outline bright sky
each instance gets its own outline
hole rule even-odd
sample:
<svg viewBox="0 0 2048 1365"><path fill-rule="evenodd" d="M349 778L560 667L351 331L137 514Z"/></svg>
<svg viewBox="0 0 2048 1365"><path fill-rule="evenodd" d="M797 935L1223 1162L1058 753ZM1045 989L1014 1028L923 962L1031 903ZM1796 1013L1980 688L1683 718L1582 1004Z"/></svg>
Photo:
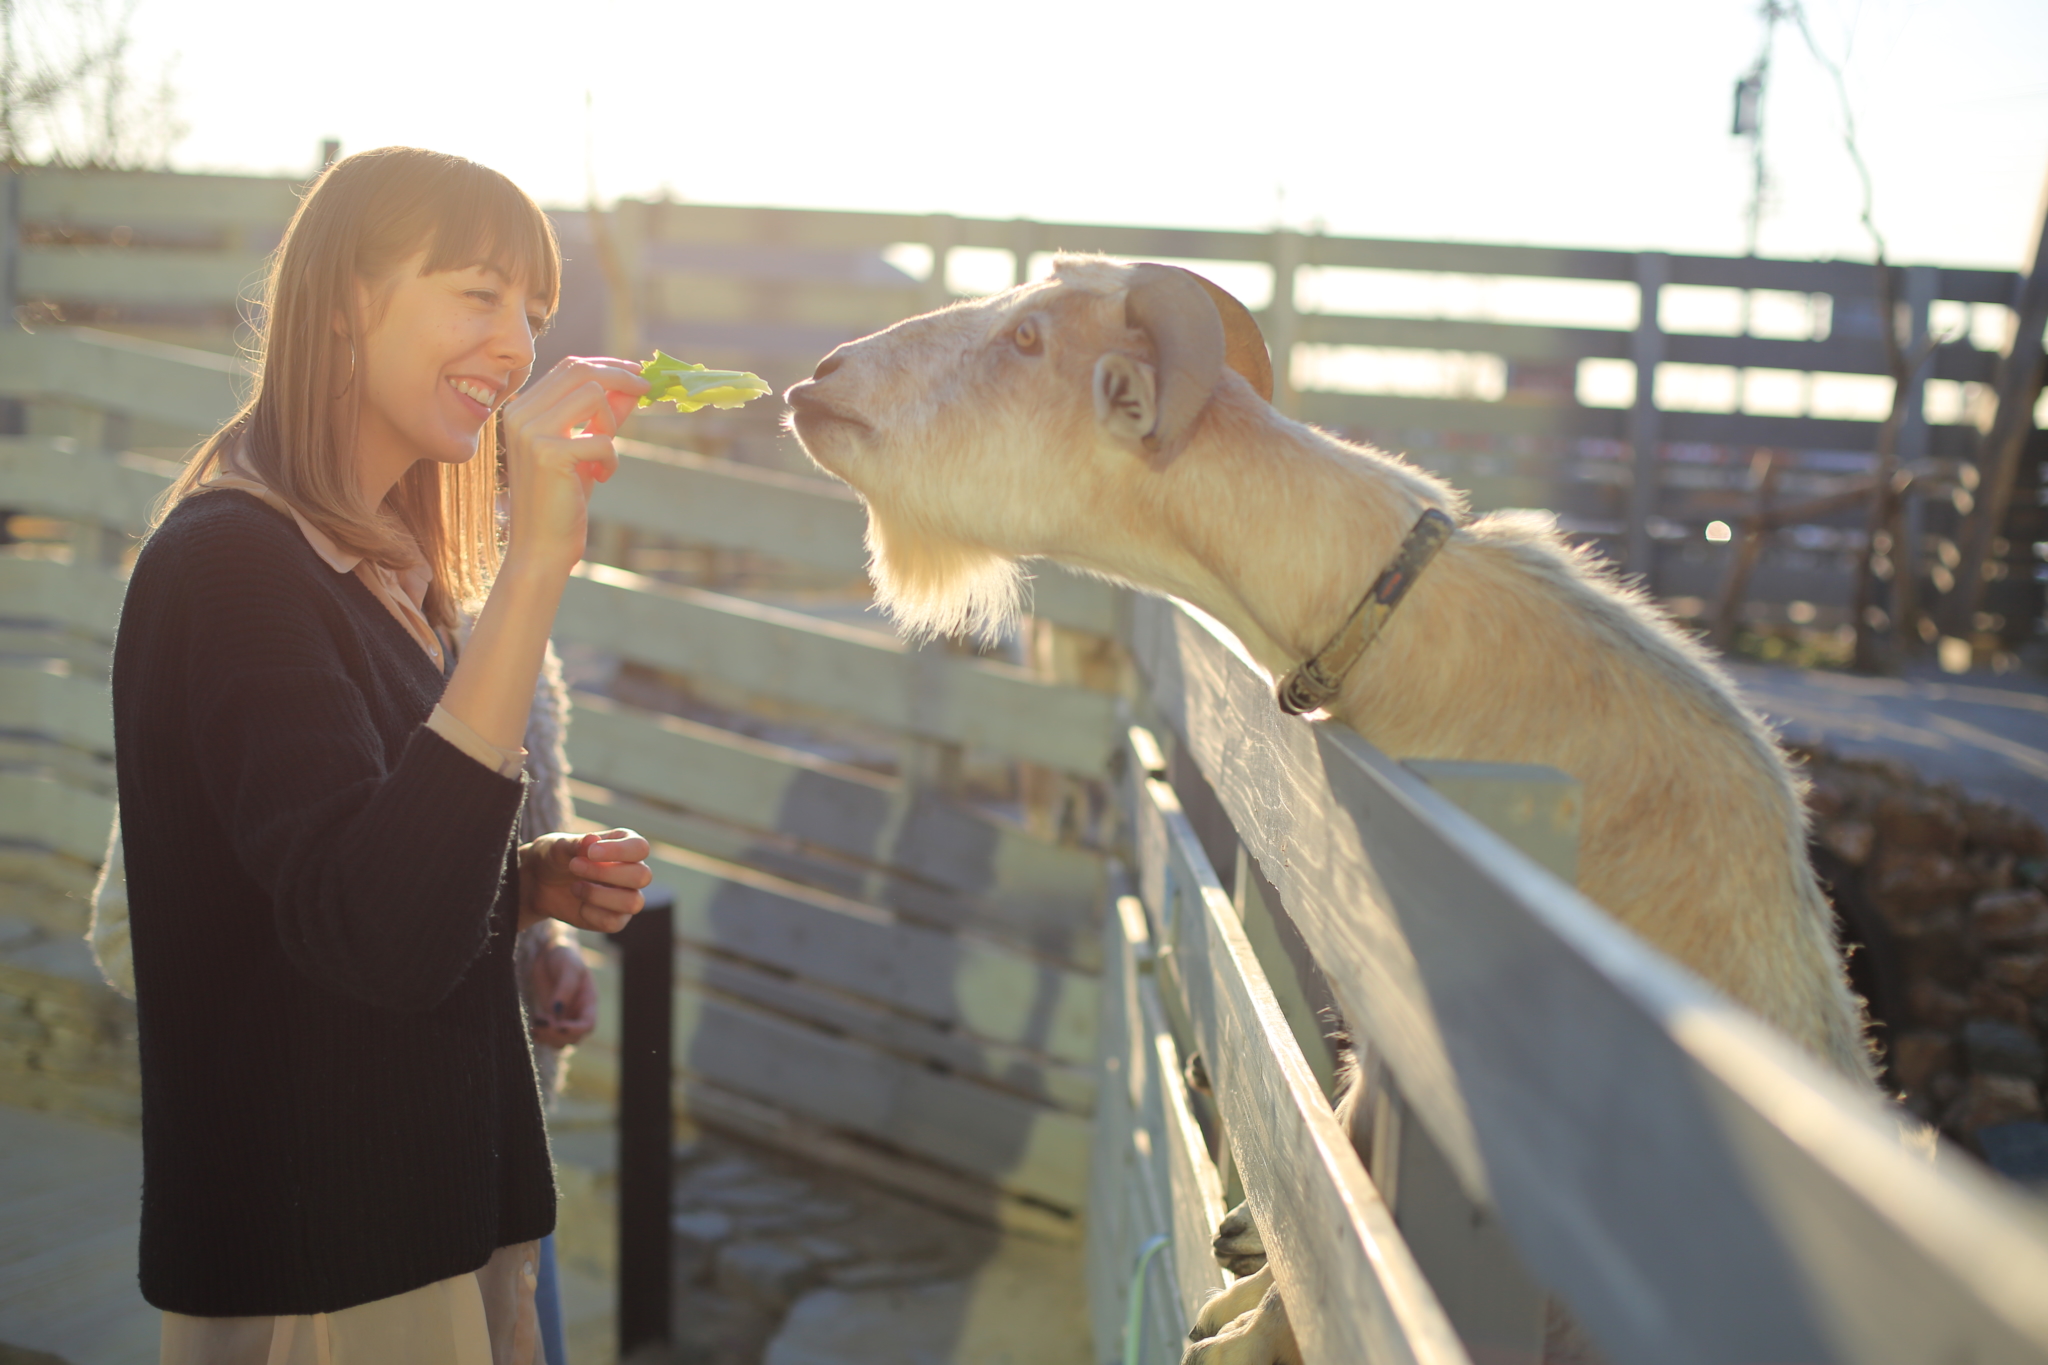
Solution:
<svg viewBox="0 0 2048 1365"><path fill-rule="evenodd" d="M143 73L172 57L189 134L174 157L179 168L304 174L325 136L351 151L401 141L467 155L504 171L546 203L581 204L590 166L604 198L668 190L688 200L1197 226L1266 227L1278 220L1354 235L1739 252L1749 173L1746 144L1728 135L1732 85L1756 56L1763 28L1754 0L1490 0L1429 4L1360 0L1104 0L1030 5L951 0L846 0L693 6L618 0L473 5L441 0L139 0L136 57ZM1894 261L2017 265L2048 171L2048 10L2039 0L1807 0L1817 39L1844 64ZM1790 26L1780 26L1764 120L1777 194L1761 238L1765 255L1868 257L1833 89Z"/></svg>

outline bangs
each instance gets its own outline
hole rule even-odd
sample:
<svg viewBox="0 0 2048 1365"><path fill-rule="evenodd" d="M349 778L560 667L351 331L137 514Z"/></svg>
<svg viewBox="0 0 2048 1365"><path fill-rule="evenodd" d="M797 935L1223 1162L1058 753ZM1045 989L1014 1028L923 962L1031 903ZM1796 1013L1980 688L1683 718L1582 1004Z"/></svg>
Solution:
<svg viewBox="0 0 2048 1365"><path fill-rule="evenodd" d="M483 265L522 285L530 294L546 299L551 313L559 297L559 251L551 222L528 195L499 173L474 163L459 162L435 188L437 203L423 271L429 274Z"/></svg>

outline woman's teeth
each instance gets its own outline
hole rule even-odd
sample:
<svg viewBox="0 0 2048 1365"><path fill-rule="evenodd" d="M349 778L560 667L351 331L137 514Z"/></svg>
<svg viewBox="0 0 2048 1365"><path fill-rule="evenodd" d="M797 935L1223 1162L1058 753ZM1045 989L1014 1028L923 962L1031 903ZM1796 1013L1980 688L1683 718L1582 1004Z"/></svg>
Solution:
<svg viewBox="0 0 2048 1365"><path fill-rule="evenodd" d="M495 391L467 381L451 379L450 383L457 391L488 409L494 405L496 395Z"/></svg>

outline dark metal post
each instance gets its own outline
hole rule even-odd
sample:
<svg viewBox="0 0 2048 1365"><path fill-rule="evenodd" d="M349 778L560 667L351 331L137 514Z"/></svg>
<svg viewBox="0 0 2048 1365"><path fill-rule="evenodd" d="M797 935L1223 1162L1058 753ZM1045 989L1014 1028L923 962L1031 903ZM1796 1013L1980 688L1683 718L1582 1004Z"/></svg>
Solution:
<svg viewBox="0 0 2048 1365"><path fill-rule="evenodd" d="M658 886L648 888L646 908L612 939L619 949L621 993L617 1115L618 1287L618 1354L622 1363L641 1358L666 1361L670 1335L672 1138L673 894Z"/></svg>

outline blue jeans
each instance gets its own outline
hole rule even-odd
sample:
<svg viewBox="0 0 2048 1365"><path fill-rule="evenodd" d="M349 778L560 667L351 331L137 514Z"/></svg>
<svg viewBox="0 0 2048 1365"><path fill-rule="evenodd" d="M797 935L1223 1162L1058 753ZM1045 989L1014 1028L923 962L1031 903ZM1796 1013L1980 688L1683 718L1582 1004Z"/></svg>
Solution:
<svg viewBox="0 0 2048 1365"><path fill-rule="evenodd" d="M535 1303L545 1365L567 1365L567 1360L554 1239L552 1233L540 1242Z"/></svg>

